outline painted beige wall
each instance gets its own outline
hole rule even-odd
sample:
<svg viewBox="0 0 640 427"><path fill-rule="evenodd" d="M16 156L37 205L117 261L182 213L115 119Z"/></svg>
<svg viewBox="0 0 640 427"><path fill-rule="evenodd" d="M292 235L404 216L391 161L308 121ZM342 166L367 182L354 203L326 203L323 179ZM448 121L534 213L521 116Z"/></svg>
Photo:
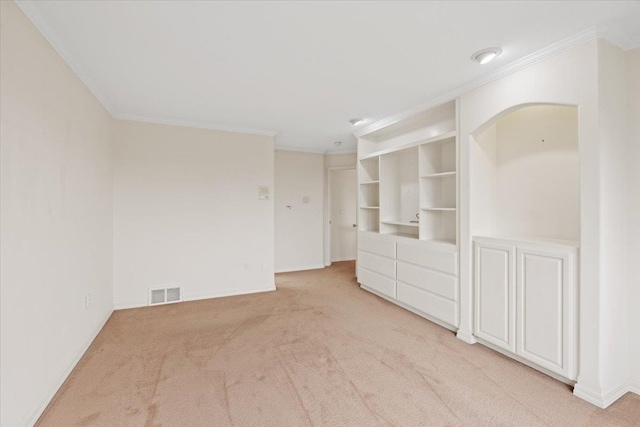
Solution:
<svg viewBox="0 0 640 427"><path fill-rule="evenodd" d="M330 216L328 210L328 174L329 168L339 167L346 168L356 168L357 158L357 153L342 153L340 154L328 154L324 156L324 224L323 228L324 254L324 265L326 266L331 265L331 257L329 239L330 241L329 234L330 230L328 222Z"/></svg>
<svg viewBox="0 0 640 427"><path fill-rule="evenodd" d="M114 299L116 308L121 308L147 305L149 287L183 286L183 297L188 300L263 291L274 290L274 200L258 200L258 185L274 187L274 138L270 137L147 123L116 120L114 138Z"/></svg>
<svg viewBox="0 0 640 427"><path fill-rule="evenodd" d="M626 162L628 154L627 99L628 94L626 53L617 47L603 40L598 40L598 53L600 149L600 181L601 201L600 205L601 225L601 292L602 322L601 320L603 365L602 372L604 391L610 393L629 381L628 357L629 353L629 343L625 335L618 332L629 323L628 311L629 289L627 242L628 238L627 216L630 190Z"/></svg>
<svg viewBox="0 0 640 427"><path fill-rule="evenodd" d="M1 228L1 274L1 426L32 425L112 311L112 182L111 117L61 58L12 1L1 1L0 6L0 52ZM91 306L85 310L85 297L91 294Z"/></svg>
<svg viewBox="0 0 640 427"><path fill-rule="evenodd" d="M628 103L627 107L629 130L627 162L629 174L628 190L627 194L629 198L628 209L628 228L627 241L628 245L627 260L629 268L628 274L630 290L629 297L629 336L630 350L629 359L631 363L630 368L631 380L635 388L636 393L640 393L640 326L640 274L640 140L640 77L640 48L626 53L626 61L628 85L627 99Z"/></svg>
<svg viewBox="0 0 640 427"><path fill-rule="evenodd" d="M324 195L323 190L324 154L276 150L275 156L275 272L315 269L324 267L323 260L323 221ZM308 197L308 203L304 203L303 197Z"/></svg>

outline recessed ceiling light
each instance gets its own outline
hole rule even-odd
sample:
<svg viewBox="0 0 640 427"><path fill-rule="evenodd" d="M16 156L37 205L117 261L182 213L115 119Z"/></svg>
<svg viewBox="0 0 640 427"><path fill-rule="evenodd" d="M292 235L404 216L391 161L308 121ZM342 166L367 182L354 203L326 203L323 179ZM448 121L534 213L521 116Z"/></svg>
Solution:
<svg viewBox="0 0 640 427"><path fill-rule="evenodd" d="M486 64L501 54L502 49L497 47L493 47L491 48L487 48L474 53L471 57L471 59L481 64L482 65Z"/></svg>
<svg viewBox="0 0 640 427"><path fill-rule="evenodd" d="M355 119L350 119L349 122L354 126L358 125L359 124L364 122L364 119L360 118L353 118Z"/></svg>
<svg viewBox="0 0 640 427"><path fill-rule="evenodd" d="M335 146L339 146L343 143L341 141L337 141L335 142L334 143Z"/></svg>

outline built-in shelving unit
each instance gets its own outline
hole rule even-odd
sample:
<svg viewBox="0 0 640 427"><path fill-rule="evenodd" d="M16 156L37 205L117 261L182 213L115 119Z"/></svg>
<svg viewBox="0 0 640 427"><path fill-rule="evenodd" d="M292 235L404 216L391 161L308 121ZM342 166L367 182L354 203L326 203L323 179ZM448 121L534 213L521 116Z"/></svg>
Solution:
<svg viewBox="0 0 640 427"><path fill-rule="evenodd" d="M458 253L457 136L456 101L451 101L395 123L358 139L359 199L359 226L357 276L362 287L449 328L458 327Z"/></svg>
<svg viewBox="0 0 640 427"><path fill-rule="evenodd" d="M359 140L360 216L360 231L370 231L422 240L457 243L457 135L455 117L455 103L451 102L405 121L373 133Z"/></svg>

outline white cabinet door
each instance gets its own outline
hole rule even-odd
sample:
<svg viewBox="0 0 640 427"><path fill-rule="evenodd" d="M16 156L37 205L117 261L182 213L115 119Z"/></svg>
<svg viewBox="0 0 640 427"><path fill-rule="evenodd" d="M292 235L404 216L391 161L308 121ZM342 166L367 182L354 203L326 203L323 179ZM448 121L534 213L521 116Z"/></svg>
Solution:
<svg viewBox="0 0 640 427"><path fill-rule="evenodd" d="M475 272L474 276L475 308L474 332L477 337L499 347L512 352L516 351L515 307L516 303L515 274L515 258L516 250L514 246L500 244L475 242Z"/></svg>
<svg viewBox="0 0 640 427"><path fill-rule="evenodd" d="M517 295L517 354L526 359L554 372L571 379L575 379L574 341L574 319L575 257L571 250L557 250L533 248L518 245L517 256L518 260Z"/></svg>

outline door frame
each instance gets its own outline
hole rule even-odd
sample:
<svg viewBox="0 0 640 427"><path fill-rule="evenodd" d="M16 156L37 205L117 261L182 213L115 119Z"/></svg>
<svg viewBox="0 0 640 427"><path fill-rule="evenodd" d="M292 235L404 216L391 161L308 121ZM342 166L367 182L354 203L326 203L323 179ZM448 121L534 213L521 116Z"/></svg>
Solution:
<svg viewBox="0 0 640 427"><path fill-rule="evenodd" d="M334 172L344 170L357 170L356 169L356 164L351 166L334 166L326 168L327 194L327 199L324 226L325 247L324 254L324 262L325 266L329 266L332 264L331 255L331 223L330 225L331 217L331 197L332 193L331 188L331 174ZM358 211L359 207L358 186L359 180L356 172L356 198L355 202L356 206L356 225L358 222ZM357 229L356 231L356 246L357 244Z"/></svg>

